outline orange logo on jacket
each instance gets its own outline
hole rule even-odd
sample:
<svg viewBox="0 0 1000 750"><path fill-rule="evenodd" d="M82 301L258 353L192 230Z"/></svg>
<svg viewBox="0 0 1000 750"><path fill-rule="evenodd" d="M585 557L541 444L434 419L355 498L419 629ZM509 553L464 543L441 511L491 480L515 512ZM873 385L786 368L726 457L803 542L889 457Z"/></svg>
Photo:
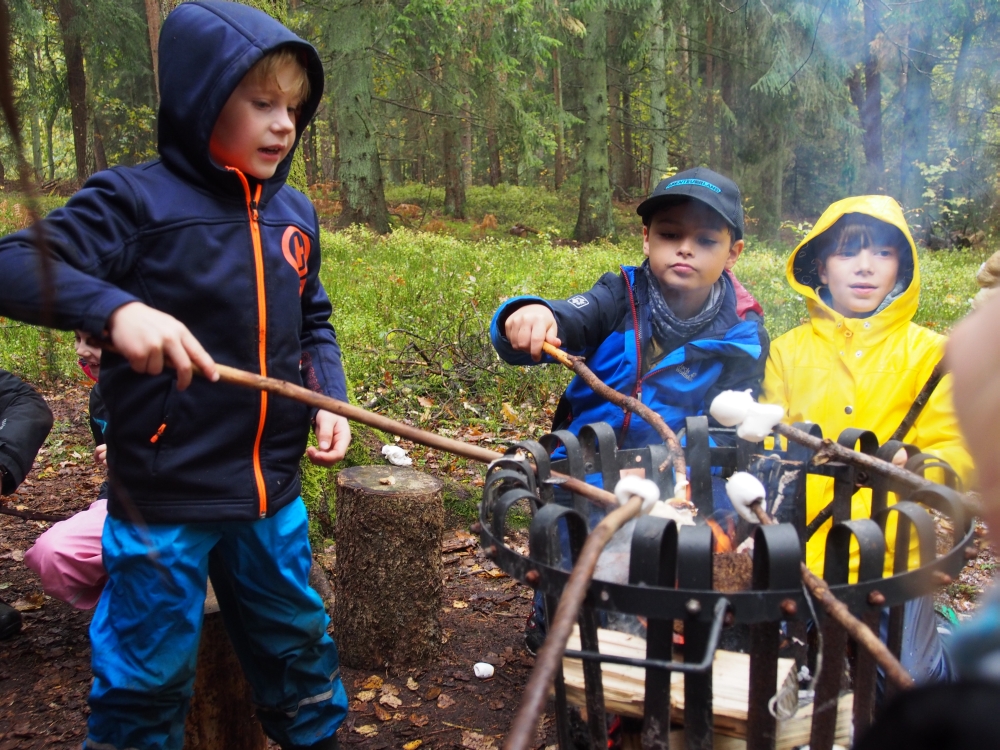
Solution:
<svg viewBox="0 0 1000 750"><path fill-rule="evenodd" d="M296 226L288 226L282 237L282 251L285 258L298 274L300 279L299 295L302 295L306 281L308 269L308 262L310 251L310 241L308 236Z"/></svg>

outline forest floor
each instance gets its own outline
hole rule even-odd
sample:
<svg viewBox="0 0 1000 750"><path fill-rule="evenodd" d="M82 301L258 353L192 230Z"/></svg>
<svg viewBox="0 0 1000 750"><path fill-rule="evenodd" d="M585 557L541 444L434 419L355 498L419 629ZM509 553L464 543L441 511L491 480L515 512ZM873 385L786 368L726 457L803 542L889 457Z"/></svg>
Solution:
<svg viewBox="0 0 1000 750"><path fill-rule="evenodd" d="M348 718L340 733L341 742L361 750L451 748L496 750L509 726L534 662L523 646L523 627L531 606L532 591L503 574L486 558L459 518L454 518L442 552L446 578L441 622L446 640L436 661L424 668L376 672L344 668L343 677L351 702ZM0 750L19 748L78 748L84 739L88 709L86 701L91 681L88 629L92 614L43 595L38 578L22 564L24 553L49 524L0 515L0 598L24 611L23 633L0 644ZM20 509L67 515L87 508L104 476L90 458L86 386L72 384L42 391L56 416L56 425L27 480L9 504ZM962 618L969 615L994 572L996 561L989 543L979 538L979 555L953 584L939 593L938 600L954 608ZM555 743L554 720L549 712L540 725L533 747L540 748ZM479 681L473 674L473 665L483 660L496 666L494 678ZM329 573L336 546L317 551L317 560ZM517 532L513 544L524 544L524 532Z"/></svg>

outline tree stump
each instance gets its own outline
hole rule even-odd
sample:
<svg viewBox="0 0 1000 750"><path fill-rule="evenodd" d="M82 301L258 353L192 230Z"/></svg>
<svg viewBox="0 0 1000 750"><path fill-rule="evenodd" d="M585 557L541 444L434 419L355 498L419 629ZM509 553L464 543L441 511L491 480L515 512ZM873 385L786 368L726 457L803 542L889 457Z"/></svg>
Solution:
<svg viewBox="0 0 1000 750"><path fill-rule="evenodd" d="M444 519L440 480L411 469L391 466L359 466L342 470L337 477L335 592L332 620L342 664L356 668L381 668L388 665L425 663L436 655L441 643L439 616L443 590L441 553Z"/></svg>
<svg viewBox="0 0 1000 750"><path fill-rule="evenodd" d="M223 748L239 748L243 750L266 750L267 738L255 715L252 699L252 690L244 675L225 628L216 598L210 582L206 599L201 637L199 646L194 693L185 728L184 750L217 750Z"/></svg>

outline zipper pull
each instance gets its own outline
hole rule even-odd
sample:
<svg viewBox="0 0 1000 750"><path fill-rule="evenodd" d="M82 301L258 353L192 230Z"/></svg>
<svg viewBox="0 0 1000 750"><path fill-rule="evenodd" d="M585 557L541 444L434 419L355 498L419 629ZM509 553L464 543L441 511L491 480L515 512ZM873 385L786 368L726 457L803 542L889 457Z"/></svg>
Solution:
<svg viewBox="0 0 1000 750"><path fill-rule="evenodd" d="M250 206L252 216L254 221L258 221L258 205L255 199L251 199L249 204Z"/></svg>

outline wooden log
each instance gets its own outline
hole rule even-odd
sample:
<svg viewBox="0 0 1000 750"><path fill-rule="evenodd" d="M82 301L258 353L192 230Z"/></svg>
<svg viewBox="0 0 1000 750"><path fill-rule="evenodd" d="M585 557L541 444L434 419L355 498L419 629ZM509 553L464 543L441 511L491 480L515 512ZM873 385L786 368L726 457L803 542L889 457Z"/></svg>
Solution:
<svg viewBox="0 0 1000 750"><path fill-rule="evenodd" d="M184 750L216 750L220 748L239 748L243 750L267 750L267 738L254 713L251 687L245 678L223 623L218 604L210 584L206 599L193 696L185 727Z"/></svg>
<svg viewBox="0 0 1000 750"><path fill-rule="evenodd" d="M441 552L444 518L440 480L412 469L389 466L366 466L344 469L337 477L335 596L332 617L341 663L352 668L368 668L425 663L436 656L441 644L440 610L443 592Z"/></svg>

